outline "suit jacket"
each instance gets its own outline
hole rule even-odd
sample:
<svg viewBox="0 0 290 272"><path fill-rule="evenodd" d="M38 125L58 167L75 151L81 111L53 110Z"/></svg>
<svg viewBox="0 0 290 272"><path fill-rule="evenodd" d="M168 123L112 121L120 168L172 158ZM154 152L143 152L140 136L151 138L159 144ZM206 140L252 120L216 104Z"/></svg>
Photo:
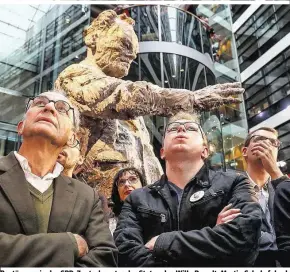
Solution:
<svg viewBox="0 0 290 272"><path fill-rule="evenodd" d="M12 151L8 156L0 158L0 246L1 250L0 257L0 266L9 267L13 266L20 267L41 267L45 266L54 267L72 267L76 266L87 267L117 266L117 251L107 224L104 219L101 203L97 194L92 188L74 179L66 177L61 175L54 180L54 194L48 228L48 233L38 233L36 213L28 187L28 183L25 178L24 173ZM78 258L78 252L75 244L67 232L82 235L87 242L90 251L83 258Z"/></svg>
<svg viewBox="0 0 290 272"><path fill-rule="evenodd" d="M290 219L290 179L285 178L285 182L279 185L276 191L274 201L274 218L278 249L279 249L278 254L278 259L283 267L289 267L290 265Z"/></svg>
<svg viewBox="0 0 290 272"><path fill-rule="evenodd" d="M275 191L277 186L286 179L282 176L281 178L268 182L268 194L269 192L268 206L270 214L270 219L271 227L267 220L264 212L262 210L262 219L261 236L259 240L259 254L256 260L255 265L257 267L277 267L276 259L277 261L277 247L276 243L273 243L273 235L272 233L274 229L274 211L273 211ZM247 172L243 174L247 176Z"/></svg>
<svg viewBox="0 0 290 272"><path fill-rule="evenodd" d="M274 203L274 199L276 187L283 181L284 181L284 177L282 178L281 178L268 182L268 194L269 192L268 206L270 214L270 221L273 228L274 230L274 213L273 209ZM268 232L270 229L264 213L262 213L263 217L262 218L262 231Z"/></svg>

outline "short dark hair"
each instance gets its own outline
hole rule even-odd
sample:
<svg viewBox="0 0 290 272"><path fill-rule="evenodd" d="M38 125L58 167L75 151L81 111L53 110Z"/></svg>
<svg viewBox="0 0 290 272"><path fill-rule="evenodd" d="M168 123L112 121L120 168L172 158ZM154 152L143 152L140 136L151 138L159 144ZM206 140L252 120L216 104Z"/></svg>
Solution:
<svg viewBox="0 0 290 272"><path fill-rule="evenodd" d="M262 130L271 132L277 136L278 138L278 133L276 129L269 127L261 127L249 133L246 138L244 143L244 147L248 147L250 143L251 139L251 138L255 132Z"/></svg>
<svg viewBox="0 0 290 272"><path fill-rule="evenodd" d="M111 199L113 203L113 211L115 215L115 216L119 216L120 213L123 205L123 203L120 198L120 196L118 190L118 182L120 178L121 177L127 172L132 172L138 176L141 183L143 187L147 185L146 181L143 177L139 170L134 167L127 167L129 168L120 169L122 170L118 171L113 180L113 184L112 189Z"/></svg>

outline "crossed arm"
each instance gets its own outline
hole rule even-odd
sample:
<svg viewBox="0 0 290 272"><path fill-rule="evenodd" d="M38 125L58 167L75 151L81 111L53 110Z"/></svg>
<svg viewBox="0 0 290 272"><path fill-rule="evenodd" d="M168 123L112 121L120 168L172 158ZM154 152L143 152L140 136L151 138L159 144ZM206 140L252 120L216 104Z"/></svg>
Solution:
<svg viewBox="0 0 290 272"><path fill-rule="evenodd" d="M244 257L244 263L250 265L256 256L261 224L261 209L254 196L250 185L246 179L238 179L233 190L233 194L229 202L233 204L233 207L240 209L242 213L233 220L225 224L220 224L214 227L205 227L201 230L181 231L173 231L160 234L156 240L152 250L144 245L149 241L143 241L142 229L146 226L141 226L139 221L134 211L134 204L129 196L123 207L114 236L116 244L119 250L119 258L121 266L156 266L161 265L165 260L169 265L177 260L179 262L191 260L192 264L197 263L215 258L216 260L228 258L229 262L235 256L239 255Z"/></svg>
<svg viewBox="0 0 290 272"><path fill-rule="evenodd" d="M103 214L100 201L95 191L95 200L91 212L89 222L84 237L88 245L89 252L80 258L80 252L69 233L43 233L31 235L24 235L22 234L12 235L0 232L0 249L1 247L0 262L1 266L8 267L72 267L76 266L89 267L94 267L117 266L117 249L114 244L111 234L107 225L103 220Z"/></svg>

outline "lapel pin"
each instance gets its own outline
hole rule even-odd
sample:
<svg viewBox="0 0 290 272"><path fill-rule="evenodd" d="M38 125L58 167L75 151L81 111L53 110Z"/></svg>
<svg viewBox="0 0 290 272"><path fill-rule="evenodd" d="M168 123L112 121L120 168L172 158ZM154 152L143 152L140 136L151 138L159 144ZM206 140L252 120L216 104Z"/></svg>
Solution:
<svg viewBox="0 0 290 272"><path fill-rule="evenodd" d="M201 197L202 199L204 195L204 191L199 191L195 193L190 197L190 202L195 202L201 199Z"/></svg>

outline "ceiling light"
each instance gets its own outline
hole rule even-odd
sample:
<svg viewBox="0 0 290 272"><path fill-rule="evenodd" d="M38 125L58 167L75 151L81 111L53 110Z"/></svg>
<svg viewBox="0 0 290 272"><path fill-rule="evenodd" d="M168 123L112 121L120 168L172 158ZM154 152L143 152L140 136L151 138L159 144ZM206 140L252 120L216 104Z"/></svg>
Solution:
<svg viewBox="0 0 290 272"><path fill-rule="evenodd" d="M175 76L177 75L172 75L173 78L177 77Z"/></svg>

